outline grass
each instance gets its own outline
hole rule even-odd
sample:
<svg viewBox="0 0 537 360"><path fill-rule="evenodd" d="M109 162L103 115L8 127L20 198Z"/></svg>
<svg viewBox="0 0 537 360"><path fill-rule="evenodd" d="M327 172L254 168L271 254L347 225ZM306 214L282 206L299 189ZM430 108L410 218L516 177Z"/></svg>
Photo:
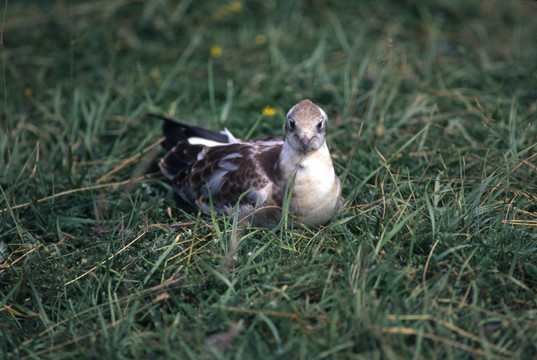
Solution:
<svg viewBox="0 0 537 360"><path fill-rule="evenodd" d="M537 357L537 141L536 2L524 1L345 2L327 1L172 2L115 0L86 2L2 2L0 14L3 43L1 50L0 169L0 357L13 359L156 358L430 359L531 359ZM155 111L216 129L226 126L238 137L283 133L283 118L290 106L306 96L322 106L330 117L328 141L343 185L344 208L326 227L308 228L292 223L287 228L249 229L235 254L239 260L230 271L224 271L234 219L199 214L177 201L168 182L158 172L160 124L144 115Z"/></svg>

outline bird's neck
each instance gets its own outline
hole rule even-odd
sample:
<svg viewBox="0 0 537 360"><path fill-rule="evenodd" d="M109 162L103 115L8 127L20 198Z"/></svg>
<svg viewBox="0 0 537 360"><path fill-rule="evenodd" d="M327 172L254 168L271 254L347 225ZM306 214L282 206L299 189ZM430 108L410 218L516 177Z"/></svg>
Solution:
<svg viewBox="0 0 537 360"><path fill-rule="evenodd" d="M306 153L300 152L291 147L286 141L282 148L279 158L279 166L284 176L288 178L292 173L298 169L307 167L310 170L316 170L316 168L321 168L332 167L332 164L328 148L325 141L322 146L315 150Z"/></svg>

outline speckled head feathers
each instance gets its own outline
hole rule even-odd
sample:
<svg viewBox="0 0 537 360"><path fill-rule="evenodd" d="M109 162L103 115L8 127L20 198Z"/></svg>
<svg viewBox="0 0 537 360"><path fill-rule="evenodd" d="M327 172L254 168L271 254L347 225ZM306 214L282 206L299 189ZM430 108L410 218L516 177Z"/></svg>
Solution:
<svg viewBox="0 0 537 360"><path fill-rule="evenodd" d="M301 101L290 109L288 113L285 127L286 131L286 140L291 147L297 151L305 153L316 150L324 143L327 130L327 115L321 108L307 99Z"/></svg>

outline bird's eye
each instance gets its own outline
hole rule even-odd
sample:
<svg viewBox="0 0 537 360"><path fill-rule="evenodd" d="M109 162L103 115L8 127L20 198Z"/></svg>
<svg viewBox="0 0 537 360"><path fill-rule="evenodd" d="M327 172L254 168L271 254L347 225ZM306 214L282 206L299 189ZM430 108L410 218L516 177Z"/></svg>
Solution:
<svg viewBox="0 0 537 360"><path fill-rule="evenodd" d="M320 121L317 125L318 130L320 131L321 130L323 125L323 121Z"/></svg>
<svg viewBox="0 0 537 360"><path fill-rule="evenodd" d="M288 123L289 124L289 128L290 130L294 130L295 126L295 121L291 119L290 119Z"/></svg>

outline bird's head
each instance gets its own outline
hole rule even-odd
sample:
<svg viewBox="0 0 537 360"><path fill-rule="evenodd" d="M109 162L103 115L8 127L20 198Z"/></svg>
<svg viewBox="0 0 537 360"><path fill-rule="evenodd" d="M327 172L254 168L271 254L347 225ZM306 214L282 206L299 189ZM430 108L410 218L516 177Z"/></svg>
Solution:
<svg viewBox="0 0 537 360"><path fill-rule="evenodd" d="M291 108L287 114L285 127L286 133L286 142L295 150L300 153L306 154L316 150L324 144L327 131L327 115L321 108L309 100L305 99Z"/></svg>

